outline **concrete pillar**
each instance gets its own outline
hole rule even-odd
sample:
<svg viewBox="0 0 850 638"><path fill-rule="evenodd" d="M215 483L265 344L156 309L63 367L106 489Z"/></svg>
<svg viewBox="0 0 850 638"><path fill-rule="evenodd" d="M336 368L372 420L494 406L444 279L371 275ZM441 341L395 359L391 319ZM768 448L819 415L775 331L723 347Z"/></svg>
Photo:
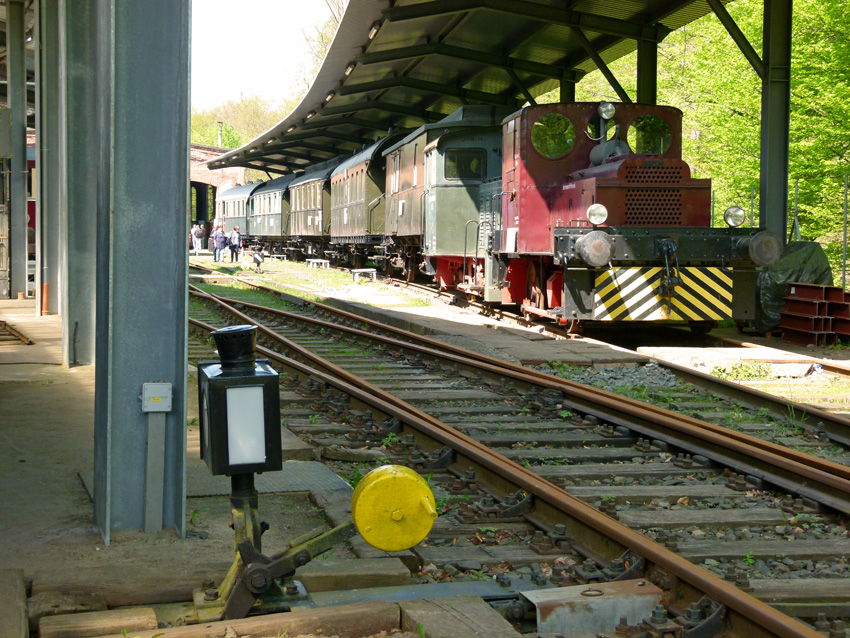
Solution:
<svg viewBox="0 0 850 638"><path fill-rule="evenodd" d="M36 44L36 163L38 175L36 230L36 307L37 313L47 306L48 314L57 314L60 310L59 298L61 287L65 240L65 230L63 220L65 183L64 178L64 128L62 103L65 95L60 88L60 66L63 62L59 23L60 19L59 5L53 0L39 0L36 6L35 36ZM47 292L47 304L41 297Z"/></svg>
<svg viewBox="0 0 850 638"><path fill-rule="evenodd" d="M11 143L12 147L11 168L9 183L10 195L10 293L13 298L19 293L26 293L28 248L27 229L27 198L26 193L27 171L26 146L26 97L24 0L8 0L6 4L7 20L6 25L7 77L8 104L11 111Z"/></svg>
<svg viewBox="0 0 850 638"><path fill-rule="evenodd" d="M100 161L110 188L97 192L97 308L95 430L95 523L108 543L112 530L149 528L144 512L156 509L163 515L161 525L185 533L185 444L187 356L187 296L189 60L189 0L92 0L97 19L97 46L111 53L112 67L104 69L98 57L97 101L109 107L99 110ZM164 439L152 446L147 434L148 421L139 408L142 385L149 382L171 383L173 409L166 414ZM161 448L165 466L162 477L146 476L146 449ZM153 479L163 482L153 500L145 498L145 482Z"/></svg>

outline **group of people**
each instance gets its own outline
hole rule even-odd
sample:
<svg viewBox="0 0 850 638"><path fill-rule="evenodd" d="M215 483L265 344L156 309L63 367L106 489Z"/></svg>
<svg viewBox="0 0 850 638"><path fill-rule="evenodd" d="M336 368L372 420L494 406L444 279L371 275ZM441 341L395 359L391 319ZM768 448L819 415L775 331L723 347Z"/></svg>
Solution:
<svg viewBox="0 0 850 638"><path fill-rule="evenodd" d="M239 252L242 246L242 238L239 226L235 226L230 233L226 233L221 225L217 225L213 229L209 237L209 249L214 253L214 262L225 261L225 250L229 248L231 257L230 262L236 262L239 258ZM204 227L200 224L194 224L190 232L193 250L196 256L202 251L203 239L205 234Z"/></svg>

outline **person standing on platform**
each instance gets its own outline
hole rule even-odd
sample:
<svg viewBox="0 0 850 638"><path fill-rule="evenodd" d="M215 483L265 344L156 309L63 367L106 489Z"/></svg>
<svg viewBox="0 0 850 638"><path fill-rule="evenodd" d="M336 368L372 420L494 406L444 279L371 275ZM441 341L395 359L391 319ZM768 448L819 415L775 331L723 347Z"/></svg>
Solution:
<svg viewBox="0 0 850 638"><path fill-rule="evenodd" d="M203 238L204 236L204 231L203 227L199 224L195 224L192 229L192 233L193 249L197 257L202 249Z"/></svg>
<svg viewBox="0 0 850 638"><path fill-rule="evenodd" d="M214 261L216 262L223 261L224 252L226 245L227 237L220 226L217 226L213 236L215 249L214 256Z"/></svg>
<svg viewBox="0 0 850 638"><path fill-rule="evenodd" d="M238 261L240 248L241 250L242 238L238 226L235 226L228 237L228 244L231 254L231 262L235 262Z"/></svg>

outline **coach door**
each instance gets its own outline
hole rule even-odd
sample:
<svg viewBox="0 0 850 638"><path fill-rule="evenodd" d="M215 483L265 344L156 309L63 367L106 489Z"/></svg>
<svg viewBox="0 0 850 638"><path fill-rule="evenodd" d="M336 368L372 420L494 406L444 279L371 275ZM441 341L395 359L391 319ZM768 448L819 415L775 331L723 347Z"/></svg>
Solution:
<svg viewBox="0 0 850 638"><path fill-rule="evenodd" d="M400 151L396 150L388 159L388 186L386 198L386 218L385 231L387 235L398 235L399 223L399 218L398 209L400 205L399 187L400 175Z"/></svg>
<svg viewBox="0 0 850 638"><path fill-rule="evenodd" d="M423 252L427 254L436 250L436 226L437 222L436 209L436 191L435 187L437 172L437 149L435 144L431 149L426 151L424 161L424 190L422 194L424 212L422 233Z"/></svg>

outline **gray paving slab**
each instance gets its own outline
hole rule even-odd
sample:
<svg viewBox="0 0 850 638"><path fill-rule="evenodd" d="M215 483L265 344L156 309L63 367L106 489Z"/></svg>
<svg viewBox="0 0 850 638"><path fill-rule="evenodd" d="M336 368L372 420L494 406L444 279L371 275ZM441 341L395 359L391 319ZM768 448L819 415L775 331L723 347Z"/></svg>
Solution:
<svg viewBox="0 0 850 638"><path fill-rule="evenodd" d="M259 494L317 492L350 491L350 486L329 468L321 463L312 461L285 461L281 471L258 474L255 478L255 486ZM199 460L188 460L186 469L187 497L197 497L229 495L231 491L231 481L228 476L213 476L204 463ZM80 470L79 476L90 496L93 476L92 470Z"/></svg>

